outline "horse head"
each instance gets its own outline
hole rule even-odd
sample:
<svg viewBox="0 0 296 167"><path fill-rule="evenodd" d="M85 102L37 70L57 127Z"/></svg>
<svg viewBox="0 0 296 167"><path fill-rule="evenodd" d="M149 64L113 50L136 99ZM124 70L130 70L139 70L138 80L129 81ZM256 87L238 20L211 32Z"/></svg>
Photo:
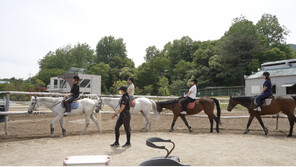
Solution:
<svg viewBox="0 0 296 167"><path fill-rule="evenodd" d="M227 110L230 112L237 104L233 98L231 97L233 96L230 96L228 105Z"/></svg>
<svg viewBox="0 0 296 167"><path fill-rule="evenodd" d="M156 108L158 113L162 112L163 109L159 103L160 102L156 102Z"/></svg>
<svg viewBox="0 0 296 167"><path fill-rule="evenodd" d="M38 108L38 104L37 97L35 96L33 96L28 108L28 112L30 115L33 111L33 109L34 111L36 107L36 103Z"/></svg>
<svg viewBox="0 0 296 167"><path fill-rule="evenodd" d="M98 102L96 106L95 111L97 113L101 110L104 105L103 101L100 95L97 100Z"/></svg>

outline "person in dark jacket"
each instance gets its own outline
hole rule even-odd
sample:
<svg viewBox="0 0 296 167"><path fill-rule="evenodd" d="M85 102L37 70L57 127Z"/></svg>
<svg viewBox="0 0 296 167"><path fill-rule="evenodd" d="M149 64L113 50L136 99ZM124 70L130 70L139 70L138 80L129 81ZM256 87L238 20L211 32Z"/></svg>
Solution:
<svg viewBox="0 0 296 167"><path fill-rule="evenodd" d="M78 76L74 76L73 79L73 85L69 94L66 95L64 99L65 99L64 103L65 105L65 109L66 107L65 113L70 113L71 111L71 103L79 97L79 78Z"/></svg>
<svg viewBox="0 0 296 167"><path fill-rule="evenodd" d="M115 128L115 142L109 146L114 147L118 147L119 145L119 138L120 134L119 130L122 125L124 125L124 128L126 133L127 141L122 147L127 147L131 146L130 140L131 136L130 127L130 119L131 119L129 103L130 101L129 96L127 92L127 88L126 86L122 86L117 90L120 90L120 94L122 94L122 96L120 100L120 108L112 117L112 119L119 115L119 117L117 120Z"/></svg>
<svg viewBox="0 0 296 167"><path fill-rule="evenodd" d="M257 96L256 100L257 106L256 111L260 111L262 110L261 107L263 103L264 100L268 97L272 95L272 86L269 72L265 72L264 71L263 76L265 80L264 84L263 85L263 89L261 94Z"/></svg>

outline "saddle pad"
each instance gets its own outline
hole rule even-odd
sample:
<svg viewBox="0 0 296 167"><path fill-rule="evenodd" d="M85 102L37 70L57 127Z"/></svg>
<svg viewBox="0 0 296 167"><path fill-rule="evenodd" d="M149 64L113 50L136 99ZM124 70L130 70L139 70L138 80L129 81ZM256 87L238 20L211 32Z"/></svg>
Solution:
<svg viewBox="0 0 296 167"><path fill-rule="evenodd" d="M73 109L77 109L79 106L79 102L77 101L75 101L71 103L71 108ZM64 104L62 101L61 104L62 108L65 108Z"/></svg>
<svg viewBox="0 0 296 167"><path fill-rule="evenodd" d="M193 109L195 106L195 101L191 102L189 102L187 106L187 109ZM179 101L179 106L183 107L182 106L181 101L180 103Z"/></svg>
<svg viewBox="0 0 296 167"><path fill-rule="evenodd" d="M129 106L131 107L135 107L135 100L130 100Z"/></svg>
<svg viewBox="0 0 296 167"><path fill-rule="evenodd" d="M269 106L271 103L273 98L268 98L266 99L265 99L262 105L263 106ZM254 100L255 105L256 104L257 105L256 101L256 97Z"/></svg>

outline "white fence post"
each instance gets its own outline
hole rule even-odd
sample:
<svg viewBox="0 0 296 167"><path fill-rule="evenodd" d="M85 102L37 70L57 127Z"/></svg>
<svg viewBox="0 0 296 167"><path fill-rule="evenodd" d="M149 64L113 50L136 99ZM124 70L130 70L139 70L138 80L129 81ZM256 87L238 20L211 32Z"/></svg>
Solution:
<svg viewBox="0 0 296 167"><path fill-rule="evenodd" d="M8 112L9 111L9 107L10 99L9 94L5 94L5 112ZM6 136L8 133L8 126L9 116L7 115L5 115L5 123L4 130Z"/></svg>

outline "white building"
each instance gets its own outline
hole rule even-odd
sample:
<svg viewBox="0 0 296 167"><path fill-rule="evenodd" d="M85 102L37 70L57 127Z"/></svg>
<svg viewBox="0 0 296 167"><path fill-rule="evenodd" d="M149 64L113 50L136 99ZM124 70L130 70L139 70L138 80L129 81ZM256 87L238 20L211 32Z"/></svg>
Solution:
<svg viewBox="0 0 296 167"><path fill-rule="evenodd" d="M96 75L82 74L83 70L76 68L72 68L68 70L67 74L56 77L51 77L50 79L50 83L51 84L47 85L47 91L52 92L57 92L66 93L70 92L71 88L73 84L72 78L76 75L79 76L80 80L80 93L85 94L94 94L101 95L101 77L100 75Z"/></svg>
<svg viewBox="0 0 296 167"><path fill-rule="evenodd" d="M273 87L273 95L296 95L296 59L290 59L288 60L278 61L272 62L268 62L261 65L261 71L245 77L245 92L246 96L252 96L260 94L263 88L264 79L262 73L266 71L270 73L270 76Z"/></svg>

